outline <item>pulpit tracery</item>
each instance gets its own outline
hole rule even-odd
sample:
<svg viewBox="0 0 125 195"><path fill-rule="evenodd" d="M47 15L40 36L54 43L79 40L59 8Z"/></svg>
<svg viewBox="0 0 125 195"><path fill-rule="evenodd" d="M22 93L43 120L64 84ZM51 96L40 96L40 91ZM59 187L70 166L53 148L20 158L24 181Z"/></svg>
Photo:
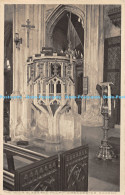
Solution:
<svg viewBox="0 0 125 195"><path fill-rule="evenodd" d="M75 117L79 117L78 114L78 110L75 98L66 98L70 96L75 97L75 72L77 64L76 62L77 60L75 56L71 55L71 53L67 54L67 53L62 56L56 53L51 53L51 55L45 52L45 47L44 52L40 52L42 53L29 58L27 64L27 82L28 86L29 96L33 96L32 102L32 106L39 109L41 112L39 115L39 117L35 115L36 129L40 126L43 126L43 128L38 136L42 135L42 131L47 128L47 134L49 138L53 142L59 142L63 139L72 139L72 140L76 139L80 139L80 129L81 129L79 121L75 122ZM77 129L78 135L75 138L75 130L76 126L80 128ZM45 126L41 121L45 119L47 122ZM66 113L70 116L65 121ZM65 128L69 131L67 135Z"/></svg>

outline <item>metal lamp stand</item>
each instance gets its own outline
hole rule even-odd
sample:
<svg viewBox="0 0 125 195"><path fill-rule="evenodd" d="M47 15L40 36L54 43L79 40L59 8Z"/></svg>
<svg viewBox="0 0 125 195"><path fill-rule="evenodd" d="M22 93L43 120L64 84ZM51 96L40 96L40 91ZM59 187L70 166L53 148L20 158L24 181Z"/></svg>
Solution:
<svg viewBox="0 0 125 195"><path fill-rule="evenodd" d="M97 155L98 158L101 159L106 160L110 160L114 158L116 158L116 156L113 150L112 149L112 145L111 147L108 143L108 138L109 122L109 118L108 113L104 113L103 116L104 124L102 130L103 128L103 140L101 142L101 146L99 147L99 151Z"/></svg>

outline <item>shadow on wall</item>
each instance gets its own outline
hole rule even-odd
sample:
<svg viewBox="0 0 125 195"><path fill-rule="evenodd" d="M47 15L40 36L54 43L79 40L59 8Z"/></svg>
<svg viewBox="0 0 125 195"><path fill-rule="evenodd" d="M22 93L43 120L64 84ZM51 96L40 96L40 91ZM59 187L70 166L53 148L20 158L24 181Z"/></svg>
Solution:
<svg viewBox="0 0 125 195"><path fill-rule="evenodd" d="M119 7L119 5L105 5L104 8L104 34L105 38L116 37L116 36L120 36L121 33L120 32L121 29L120 28L113 25L109 17L108 16L109 9L110 11L111 9Z"/></svg>

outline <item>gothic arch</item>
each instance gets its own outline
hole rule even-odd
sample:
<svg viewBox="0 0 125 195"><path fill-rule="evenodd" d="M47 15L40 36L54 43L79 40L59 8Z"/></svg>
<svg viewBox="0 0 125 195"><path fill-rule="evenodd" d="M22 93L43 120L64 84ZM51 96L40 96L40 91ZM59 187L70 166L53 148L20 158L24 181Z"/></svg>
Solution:
<svg viewBox="0 0 125 195"><path fill-rule="evenodd" d="M53 12L47 17L46 22L46 33L47 37L46 38L47 46L52 46L52 37L54 28L58 22L63 16L66 12L70 12L78 16L83 22L83 27L84 29L84 24L85 16L84 12L79 8L74 5L59 5L59 6L55 8Z"/></svg>

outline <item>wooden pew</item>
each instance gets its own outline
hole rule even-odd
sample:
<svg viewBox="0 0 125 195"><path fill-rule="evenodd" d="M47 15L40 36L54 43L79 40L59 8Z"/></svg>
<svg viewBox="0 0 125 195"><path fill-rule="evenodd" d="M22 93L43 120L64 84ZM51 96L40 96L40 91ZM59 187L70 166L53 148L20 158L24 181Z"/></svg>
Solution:
<svg viewBox="0 0 125 195"><path fill-rule="evenodd" d="M15 188L14 184L15 180L15 175L14 174L9 172L10 171L3 170L3 176L4 188L7 190L14 190Z"/></svg>
<svg viewBox="0 0 125 195"><path fill-rule="evenodd" d="M12 157L17 156L19 156L32 161L33 162L35 162L45 158L47 158L50 156L43 154L39 153L23 148L8 143L4 143L4 148L3 146L4 152L6 155L7 160L8 170L3 170L3 180L4 188L10 190L15 190L15 181L16 181L15 177L16 169L15 171L14 158Z"/></svg>
<svg viewBox="0 0 125 195"><path fill-rule="evenodd" d="M86 145L82 146L66 151L62 152L50 157L46 155L35 152L9 144L4 144L4 152L12 157L14 155L18 155L24 158L26 158L32 160L32 163L25 166L17 169L15 171L15 169L14 165L10 165L8 166L10 170L4 170L3 178L4 186L5 189L17 191L87 191L88 189L88 146ZM8 163L14 163L13 159L9 160L8 159Z"/></svg>
<svg viewBox="0 0 125 195"><path fill-rule="evenodd" d="M35 152L28 149L22 148L21 147L6 143L4 143L4 153L8 154L6 155L10 155L12 156L17 155L33 161L37 161L42 159L44 158L48 158L49 156L47 155Z"/></svg>

